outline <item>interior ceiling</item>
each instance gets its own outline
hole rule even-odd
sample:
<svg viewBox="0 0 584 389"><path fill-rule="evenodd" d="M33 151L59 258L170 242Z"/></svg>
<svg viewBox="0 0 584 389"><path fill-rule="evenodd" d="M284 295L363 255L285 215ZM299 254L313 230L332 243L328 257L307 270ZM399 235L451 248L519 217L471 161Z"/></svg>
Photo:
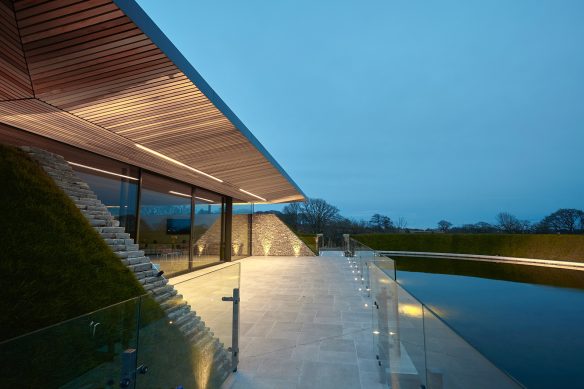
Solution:
<svg viewBox="0 0 584 389"><path fill-rule="evenodd" d="M42 135L241 199L258 202L258 198L242 193L241 188L273 202L303 200L303 193L234 115L186 61L133 1L123 0L60 0L42 1L20 0L0 0L0 122ZM225 181L219 182L139 149L136 143ZM144 30L145 24L149 29L149 36Z"/></svg>

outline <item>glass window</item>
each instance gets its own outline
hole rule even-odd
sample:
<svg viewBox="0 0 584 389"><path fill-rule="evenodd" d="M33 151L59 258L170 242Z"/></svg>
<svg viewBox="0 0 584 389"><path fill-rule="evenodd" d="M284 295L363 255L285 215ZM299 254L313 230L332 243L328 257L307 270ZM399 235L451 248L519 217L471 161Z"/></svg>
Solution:
<svg viewBox="0 0 584 389"><path fill-rule="evenodd" d="M232 259L240 259L251 255L250 248L251 219L253 212L253 204L249 203L234 203L233 205L232 228L232 240L231 238L232 246L231 248L232 252Z"/></svg>
<svg viewBox="0 0 584 389"><path fill-rule="evenodd" d="M189 258L189 251L191 228L191 189L189 185L151 174L143 173L140 204L140 220L139 243L140 247L167 276L171 276L185 272L190 269Z"/></svg>
<svg viewBox="0 0 584 389"><path fill-rule="evenodd" d="M194 200L195 204L194 238L193 249L193 266L200 266L215 262L220 261L222 228L222 212L223 208L221 196L214 193L197 188L195 191L195 196Z"/></svg>
<svg viewBox="0 0 584 389"><path fill-rule="evenodd" d="M80 179L86 182L110 212L134 239L136 235L136 218L139 169L133 166L117 161L53 140L24 131L9 127L0 125L0 142L17 146L29 146L39 148L63 156L71 165Z"/></svg>
<svg viewBox="0 0 584 389"><path fill-rule="evenodd" d="M134 239L136 236L136 223L137 201L139 181L139 175L138 168L115 161L104 158L90 153L84 154L79 154L70 156L69 161L79 178L86 182L96 195L99 200L107 207L109 211L120 224Z"/></svg>

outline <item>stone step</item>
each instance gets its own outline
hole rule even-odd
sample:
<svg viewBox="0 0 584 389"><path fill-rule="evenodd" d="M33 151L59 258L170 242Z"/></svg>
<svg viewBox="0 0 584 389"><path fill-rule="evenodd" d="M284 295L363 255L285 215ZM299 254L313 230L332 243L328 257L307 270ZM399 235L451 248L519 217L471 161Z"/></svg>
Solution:
<svg viewBox="0 0 584 389"><path fill-rule="evenodd" d="M79 205L94 206L102 205L102 204L99 200L91 199L87 199L81 198L83 199L73 199L74 203Z"/></svg>
<svg viewBox="0 0 584 389"><path fill-rule="evenodd" d="M131 258L144 257L145 254L143 250L136 250L134 251L116 251L115 253L118 257L123 258Z"/></svg>
<svg viewBox="0 0 584 389"><path fill-rule="evenodd" d="M104 220L94 219L88 219L89 222L91 226L95 227L106 226L107 224L108 223Z"/></svg>
<svg viewBox="0 0 584 389"><path fill-rule="evenodd" d="M130 234L128 233L106 233L100 232L100 235L105 239L130 239Z"/></svg>
<svg viewBox="0 0 584 389"><path fill-rule="evenodd" d="M201 339L194 343L194 345L200 349L200 350L204 348L209 347L212 343L212 336L206 336L208 335L207 333L205 337L204 335Z"/></svg>
<svg viewBox="0 0 584 389"><path fill-rule="evenodd" d="M169 293L164 293L166 294L155 296L157 295L152 295L155 297L153 297L156 302L160 304L161 303L164 301L169 300L167 299L172 298L172 295Z"/></svg>
<svg viewBox="0 0 584 389"><path fill-rule="evenodd" d="M165 286L161 286L153 288L151 291L154 295L161 295L167 293L172 293L173 290L174 292L174 287L171 285L163 285Z"/></svg>
<svg viewBox="0 0 584 389"><path fill-rule="evenodd" d="M190 310L190 306L185 302L183 301L173 306L171 306L167 309L164 309L168 317L178 311L185 310L191 311Z"/></svg>
<svg viewBox="0 0 584 389"><path fill-rule="evenodd" d="M149 263L139 263L141 264L129 265L128 266L128 267L131 271L135 273L143 271L150 270L152 267L153 266Z"/></svg>
<svg viewBox="0 0 584 389"><path fill-rule="evenodd" d="M151 277L155 276L158 272L152 268L151 269L144 271L140 271L134 272L135 275L138 280L139 278L139 280L146 277Z"/></svg>

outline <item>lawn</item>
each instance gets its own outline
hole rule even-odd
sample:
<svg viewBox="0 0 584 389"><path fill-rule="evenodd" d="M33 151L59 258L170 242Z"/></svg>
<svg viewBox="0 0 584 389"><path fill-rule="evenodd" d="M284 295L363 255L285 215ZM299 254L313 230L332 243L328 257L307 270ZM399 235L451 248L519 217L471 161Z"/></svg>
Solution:
<svg viewBox="0 0 584 389"><path fill-rule="evenodd" d="M0 145L0 230L2 234L0 268L0 283L2 287L2 297L0 301L0 341L84 314L145 293L133 275L120 261L86 220L75 205L41 168L23 152L16 148Z"/></svg>

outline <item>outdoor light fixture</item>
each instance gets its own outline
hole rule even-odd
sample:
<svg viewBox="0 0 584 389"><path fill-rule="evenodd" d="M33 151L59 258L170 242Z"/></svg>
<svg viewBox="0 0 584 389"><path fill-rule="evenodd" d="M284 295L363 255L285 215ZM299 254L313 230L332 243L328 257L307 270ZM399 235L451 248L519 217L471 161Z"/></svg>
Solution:
<svg viewBox="0 0 584 389"><path fill-rule="evenodd" d="M132 180L138 181L140 179L133 177L116 173L96 168L76 163L68 161L67 162L71 165L76 166L87 169L115 176L125 178Z"/></svg>
<svg viewBox="0 0 584 389"><path fill-rule="evenodd" d="M193 196L186 194L174 191L169 191L169 193L180 196L191 198Z"/></svg>
<svg viewBox="0 0 584 389"><path fill-rule="evenodd" d="M268 201L264 198L259 196L245 190L240 188L239 190L242 192L259 199L263 201Z"/></svg>
<svg viewBox="0 0 584 389"><path fill-rule="evenodd" d="M139 144L135 144L135 146L160 158L164 159L180 166L188 169L197 173L205 176L214 180L222 183L224 181L211 175L194 168L174 159L153 150Z"/></svg>

